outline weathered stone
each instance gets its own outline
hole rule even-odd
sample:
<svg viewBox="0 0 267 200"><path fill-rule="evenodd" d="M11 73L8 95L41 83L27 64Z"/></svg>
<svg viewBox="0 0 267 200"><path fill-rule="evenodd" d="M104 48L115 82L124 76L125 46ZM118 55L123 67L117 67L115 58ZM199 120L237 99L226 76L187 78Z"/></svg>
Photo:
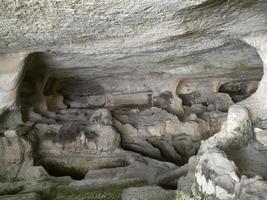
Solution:
<svg viewBox="0 0 267 200"><path fill-rule="evenodd" d="M205 106L202 104L194 104L190 107L190 111L198 115L199 115L203 114L206 110L207 109L206 106Z"/></svg>
<svg viewBox="0 0 267 200"><path fill-rule="evenodd" d="M112 116L110 111L106 109L99 109L97 110L91 115L90 120L91 123L99 123L105 125L110 125L111 127L112 123Z"/></svg>
<svg viewBox="0 0 267 200"><path fill-rule="evenodd" d="M257 200L264 199L266 198L267 192L267 182L261 179L260 177L248 178L242 175L240 183L237 188L236 195L236 199L248 200L253 199Z"/></svg>
<svg viewBox="0 0 267 200"><path fill-rule="evenodd" d="M134 106L138 107L138 106L142 107L143 106L148 107L152 105L152 94L150 93L137 93L135 94L131 94L113 95L108 95L106 96L106 100L105 107L111 108L114 107L129 107Z"/></svg>
<svg viewBox="0 0 267 200"><path fill-rule="evenodd" d="M181 190L186 193L190 194L196 190L194 189L195 179L196 167L198 163L198 157L196 156L192 156L188 161L187 170L187 174L180 178L177 183L177 189L180 190Z"/></svg>
<svg viewBox="0 0 267 200"><path fill-rule="evenodd" d="M9 129L15 130L19 126L23 124L21 113L19 110L15 110L9 111L8 110L3 113L2 114L0 118L0 128L3 130L11 130Z"/></svg>
<svg viewBox="0 0 267 200"><path fill-rule="evenodd" d="M109 158L109 154L104 152L112 152L118 148L120 140L119 135L111 126L96 124L89 126L77 123L68 123L70 124L58 125L53 125L37 124L35 130L40 142L38 149L38 157L37 162L45 167L51 173L67 174L80 177L90 169L96 169L106 167L119 166L123 166L125 162L125 158L115 155Z"/></svg>
<svg viewBox="0 0 267 200"><path fill-rule="evenodd" d="M0 200L40 200L42 199L40 195L36 193L29 193L27 194L20 194L12 195L0 196Z"/></svg>
<svg viewBox="0 0 267 200"><path fill-rule="evenodd" d="M267 146L267 131L265 130L260 130L260 131L255 132L256 140L265 146Z"/></svg>
<svg viewBox="0 0 267 200"><path fill-rule="evenodd" d="M193 121L189 122L182 122L175 116L159 108L151 108L150 110L140 111L132 111L119 113L114 112L114 116L118 121L113 124L117 128L121 135L122 145L128 149L133 150L153 158L170 160L171 161L180 164L190 156L194 154L198 146L195 142L199 142L202 138L198 123ZM184 160L180 158L183 156Z"/></svg>
<svg viewBox="0 0 267 200"><path fill-rule="evenodd" d="M30 180L24 184L27 189L21 191L15 186L3 199L38 199L40 195L55 190L42 189L41 181L55 182L63 187L77 186L102 189L106 186L138 181L172 187L179 177L178 187L194 194L198 192L207 193L219 199L263 199L266 195L266 143L264 135L267 128L266 77L267 46L266 27L266 11L267 5L265 0L224 0L220 1L208 0L183 1L179 0L155 1L79 1L75 0L63 1L15 1L7 0L0 3L0 108L2 115L0 121L0 179ZM159 188L151 187L148 191L142 191L143 198L158 197L166 192ZM189 160L188 175L181 177L184 171L166 160L181 166ZM262 63L264 68L264 74L258 88L256 85L262 74ZM84 180L74 181L65 175ZM227 110L229 112L227 121L223 123ZM22 193L10 196L12 192ZM262 130L256 133L253 128ZM71 193L70 199L74 199Z"/></svg>
<svg viewBox="0 0 267 200"><path fill-rule="evenodd" d="M215 196L220 199L230 199L234 197L234 191L235 185L239 180L237 173L237 169L233 162L229 161L226 156L221 153L213 152L206 152L200 159L196 169L195 178L196 176L196 181L199 186L199 190L204 193Z"/></svg>
<svg viewBox="0 0 267 200"><path fill-rule="evenodd" d="M175 190L171 191L172 190L165 190L157 186L144 186L146 187L141 187L129 188L123 191L122 198L122 200L175 200L176 192Z"/></svg>
<svg viewBox="0 0 267 200"><path fill-rule="evenodd" d="M32 148L31 144L27 141L21 138L17 137L13 137L9 138L5 137L0 137L0 145L1 149L0 154L1 154L0 161L0 175L1 179L5 180L6 179L13 179L23 175L25 168L27 168L33 165Z"/></svg>
<svg viewBox="0 0 267 200"><path fill-rule="evenodd" d="M2 113L4 111L3 110L11 108L16 106L16 97L18 90L18 83L20 80L23 69L23 64L24 60L27 55L26 53L14 53L10 54L1 54L0 59L0 64L1 68L0 75L0 86L1 84L0 93L1 98L0 101L0 107Z"/></svg>
<svg viewBox="0 0 267 200"><path fill-rule="evenodd" d="M101 169L101 168L95 170L91 170L86 174L84 180L76 181L70 184L71 187L82 189L97 189L97 188L113 186L118 185L125 184L137 181L150 184L154 184L157 182L159 174L163 175L168 173L177 169L176 165L166 162L162 162L147 158L141 156L137 154L128 154L125 152L121 152L120 156L124 156L125 158L126 166L118 166L114 168L105 168Z"/></svg>
<svg viewBox="0 0 267 200"><path fill-rule="evenodd" d="M234 102L238 102L248 97L255 92L258 86L257 82L249 81L235 81L233 82L227 82L221 85L219 89L219 93L220 92L228 93L230 95Z"/></svg>
<svg viewBox="0 0 267 200"><path fill-rule="evenodd" d="M39 153L41 154L45 153L46 154L60 155L62 153L91 153L95 154L97 152L112 150L116 149L118 147L120 139L119 136L112 127L98 124L87 126L83 124L75 123L68 123L70 124L58 125L52 125L38 124L36 132L37 132L40 141Z"/></svg>
<svg viewBox="0 0 267 200"><path fill-rule="evenodd" d="M62 109L66 109L68 107L64 104L63 100L64 100L62 95L55 94L57 95L53 95L46 97L47 101L47 109L50 111L57 111Z"/></svg>
<svg viewBox="0 0 267 200"><path fill-rule="evenodd" d="M171 171L165 174L160 175L157 179L156 181L157 185L160 185L166 188L176 188L177 186L177 179L178 181L178 182L184 177L187 175L188 171L188 166L187 164L183 166L178 168L178 169ZM193 181L192 182L193 184ZM179 187L178 188L179 190Z"/></svg>
<svg viewBox="0 0 267 200"><path fill-rule="evenodd" d="M71 108L100 108L105 106L106 101L106 97L103 95L100 95L96 96L92 96L80 97L78 102L76 99L71 99L68 101L67 102Z"/></svg>
<svg viewBox="0 0 267 200"><path fill-rule="evenodd" d="M215 109L221 111L225 111L223 112L227 111L230 106L234 104L234 103L231 98L228 94L218 93L215 96L214 101Z"/></svg>

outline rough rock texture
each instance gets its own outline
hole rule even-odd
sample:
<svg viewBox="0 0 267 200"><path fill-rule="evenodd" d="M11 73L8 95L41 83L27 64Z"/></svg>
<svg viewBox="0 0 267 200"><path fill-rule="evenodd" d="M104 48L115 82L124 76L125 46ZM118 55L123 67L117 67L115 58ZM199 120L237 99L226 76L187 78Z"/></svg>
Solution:
<svg viewBox="0 0 267 200"><path fill-rule="evenodd" d="M165 159L181 165L189 157L195 154L198 148L198 143L204 134L201 131L198 123L193 121L184 123L179 121L177 117L158 108L154 108L141 112L135 111L133 110L128 113L116 113L114 114L119 121L115 121L114 125L121 134L122 142L122 146L127 149L136 151L144 155L161 160Z"/></svg>
<svg viewBox="0 0 267 200"><path fill-rule="evenodd" d="M261 32L263 36L266 25L266 0L249 0L245 1L237 0L230 1L226 0L166 1L137 1L133 2L119 1L61 1L53 2L45 0L39 1L5 1L1 3L0 11L1 15L0 24L2 28L0 34L1 38L0 49L2 53L3 64L7 70L2 71L1 79L8 78L10 88L5 89L9 91L18 82L11 77L11 68L15 74L20 72L16 67L19 60L9 62L10 57L28 53L28 57L37 56L46 61L46 65L53 69L58 69L55 76L85 76L96 77L114 74L125 74L129 73L142 74L153 71L169 73L199 76L225 74L241 71L250 76L258 76L261 62L256 51L244 42L253 33ZM44 78L39 77L39 83L36 87L42 87ZM11 101L5 104L1 107L10 106ZM38 63L40 69L45 67ZM5 54L7 52L19 54Z"/></svg>
<svg viewBox="0 0 267 200"><path fill-rule="evenodd" d="M220 199L240 199L245 198L260 199L266 197L266 190L263 189L266 183L266 147L262 138L257 137L258 133L254 131L260 128L265 128L266 114L265 110L266 102L262 99L265 94L266 87L265 83L266 79L264 75L255 94L236 105L230 107L226 124L222 128L221 132L217 133L202 144L198 156L198 162L195 175L196 180L195 189L205 193L213 195ZM266 69L266 35L258 34L259 35L246 39L258 49L260 55L263 60L264 68L264 73ZM256 188L253 194L247 187L250 183L250 187Z"/></svg>
<svg viewBox="0 0 267 200"><path fill-rule="evenodd" d="M198 161L195 174L196 182L195 189L204 193L216 196L219 199L234 199L232 198L241 199L245 198L260 199L262 196L266 196L266 191L261 189L266 183L265 178L266 180L266 146L258 142L255 138L249 113L247 109L238 105L230 107L226 126L223 127L221 131L210 138L202 144L197 157ZM251 183L250 187L257 188L254 194L250 192L247 185ZM256 178L248 178L244 176L253 177L258 177Z"/></svg>
<svg viewBox="0 0 267 200"><path fill-rule="evenodd" d="M145 187L130 188L128 189L123 191L122 198L122 200L145 200L175 200L176 192L177 191L171 191L165 190L157 186L147 186Z"/></svg>
<svg viewBox="0 0 267 200"><path fill-rule="evenodd" d="M38 194L34 193L29 193L27 194L11 195L1 196L0 199L3 200L40 200L41 198Z"/></svg>
<svg viewBox="0 0 267 200"><path fill-rule="evenodd" d="M120 0L75 0L59 1L41 0L17 1L8 0L0 2L0 187L0 199L82 199L86 197L94 199L128 199L135 198L135 192L140 192L140 199L157 197L165 199L174 193L162 189L179 189L196 196L204 193L219 199L266 199L266 191L266 152L267 106L266 102L267 78L267 4L266 0L151 0L124 1Z"/></svg>
<svg viewBox="0 0 267 200"><path fill-rule="evenodd" d="M0 93L1 97L0 104L0 108L1 110L13 107L16 105L16 99L18 84L20 80L20 77L22 73L24 65L24 60L27 55L26 53L13 53L11 54L0 54L0 63L1 69L0 74L1 72L0 81L0 86L1 84Z"/></svg>
<svg viewBox="0 0 267 200"><path fill-rule="evenodd" d="M25 168L26 167L22 165L28 165L27 167L32 165L32 151L31 144L23 139L17 137L16 133L12 133L12 136L11 134L11 130L9 133L5 131L6 137L2 137L0 138L1 148L1 152L0 165L1 169L0 174L1 179L10 179L18 176L21 170Z"/></svg>
<svg viewBox="0 0 267 200"><path fill-rule="evenodd" d="M176 72L202 72L210 69L221 72L225 69L232 69L238 67L251 67L260 64L257 56L250 47L239 40L252 32L258 32L264 30L266 25L266 2L262 0L233 1L223 0L219 1L209 0L184 1L180 0L158 1L136 1L132 2L122 1L60 1L54 2L44 0L40 1L6 1L1 3L1 42L2 52L13 51L42 51L51 50L47 54L52 56L55 63L69 68L78 67L89 67L90 74L98 73L100 69L108 73L138 70L160 70Z"/></svg>

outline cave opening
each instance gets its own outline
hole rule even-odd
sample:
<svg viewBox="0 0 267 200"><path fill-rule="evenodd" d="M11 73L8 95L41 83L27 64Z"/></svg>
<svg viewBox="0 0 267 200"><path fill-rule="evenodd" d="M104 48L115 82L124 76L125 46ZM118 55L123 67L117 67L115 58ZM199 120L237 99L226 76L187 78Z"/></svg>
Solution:
<svg viewBox="0 0 267 200"><path fill-rule="evenodd" d="M20 1L1 1L0 10L0 118L0 199L56 200L89 199L107 200L160 199L202 199L239 200L266 199L267 195L267 36L267 0L205 0L185 1L179 0L157 1L108 1L104 0L90 1Z"/></svg>
<svg viewBox="0 0 267 200"><path fill-rule="evenodd" d="M258 82L256 81L235 81L231 82L228 82L221 85L219 89L219 92L229 94L233 101L236 103L243 100L251 95L256 92L258 86Z"/></svg>
<svg viewBox="0 0 267 200"><path fill-rule="evenodd" d="M213 77L180 77L173 74L153 72L132 75L118 74L95 76L88 71L81 75L81 69L67 69L52 65L45 53L34 53L29 55L25 62L25 68L19 86L17 101L21 108L23 121L34 125L36 144L37 148L34 157L34 166L42 166L50 176L55 177L69 176L74 180L79 181L87 179L91 176L94 180L96 175L85 175L89 172L95 173L99 170L110 175L117 175L126 179L139 177L138 173L130 171L126 178L116 171L137 168L140 173L144 168L139 169L134 163L146 165L150 162L166 162L175 167L187 165L189 159L197 154L202 141L207 139L219 132L227 117L229 107L251 96L256 90L258 86L259 75L255 76L255 69L246 72L244 76L240 77L227 74L223 77L217 75ZM158 185L166 189L177 189L176 181L181 175L179 171L159 179ZM247 175L250 169L240 167L241 173ZM239 167L236 157L229 154L229 158L235 161ZM135 158L128 158L136 154L141 157ZM119 154L117 158L110 158L115 155ZM185 176L186 172L181 173Z"/></svg>

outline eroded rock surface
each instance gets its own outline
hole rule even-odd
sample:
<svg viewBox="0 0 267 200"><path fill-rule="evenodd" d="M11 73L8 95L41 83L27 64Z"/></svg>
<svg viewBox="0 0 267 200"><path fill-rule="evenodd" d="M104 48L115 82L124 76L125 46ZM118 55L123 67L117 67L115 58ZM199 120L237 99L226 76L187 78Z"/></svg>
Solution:
<svg viewBox="0 0 267 200"><path fill-rule="evenodd" d="M175 191L171 191L165 190L159 187L155 186L145 186L147 187L130 188L124 191L122 195L122 200L144 200L142 199L151 200L174 200L176 195L176 193Z"/></svg>
<svg viewBox="0 0 267 200"><path fill-rule="evenodd" d="M196 172L194 175L196 179L194 189L215 196L219 199L237 199L248 198L246 195L250 196L250 198L260 199L265 190L258 189L259 191L252 194L246 186L246 185L250 183L250 187L257 187L261 188L263 186L255 186L259 183L266 184L266 148L262 143L258 143L256 139L248 109L247 109L239 105L230 107L228 115L227 124L223 126L221 131L207 140L202 144L197 156L198 163L195 168Z"/></svg>
<svg viewBox="0 0 267 200"><path fill-rule="evenodd" d="M227 123L222 127L221 131L204 142L201 146L197 156L198 163L195 168L195 184L192 188L194 192L199 191L213 195L219 199L238 199L247 198L258 199L265 198L266 192L263 188L266 183L266 147L264 144L264 138L258 136L260 128L264 128L266 115L265 110L266 102L262 98L267 85L265 83L266 79L264 75L256 92L250 97L240 102L236 105L231 106L228 113ZM266 41L266 35L259 34L253 38L249 38L247 42L252 42L258 50L263 60L265 71L266 65L266 44L262 41ZM248 189L247 184L254 188L256 187L260 190L252 192ZM258 43L260 41L264 43Z"/></svg>
<svg viewBox="0 0 267 200"><path fill-rule="evenodd" d="M219 199L266 199L267 158L266 137L267 122L266 85L266 50L267 5L265 0L204 0L186 1L182 0L152 1L86 1L69 0L65 1L12 1L7 0L0 3L0 113L0 199L41 199L70 200L87 198L94 199L173 199L176 193L166 189L179 189L193 196L206 195Z"/></svg>

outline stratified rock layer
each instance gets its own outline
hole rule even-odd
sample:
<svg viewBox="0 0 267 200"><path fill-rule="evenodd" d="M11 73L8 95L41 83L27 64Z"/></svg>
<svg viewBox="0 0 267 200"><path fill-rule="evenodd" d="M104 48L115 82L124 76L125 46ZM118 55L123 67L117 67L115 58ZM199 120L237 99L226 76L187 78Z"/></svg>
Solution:
<svg viewBox="0 0 267 200"><path fill-rule="evenodd" d="M187 1L183 0L91 1L84 0L50 1L45 0L17 1L6 0L0 4L0 150L0 199L79 199L86 197L96 199L164 199L173 198L174 192L165 189L179 189L196 196L200 193L209 195L219 199L262 199L266 198L266 131L267 127L266 80L266 50L267 4L265 0L203 0ZM262 64L264 71L262 79L258 85L262 75Z"/></svg>

